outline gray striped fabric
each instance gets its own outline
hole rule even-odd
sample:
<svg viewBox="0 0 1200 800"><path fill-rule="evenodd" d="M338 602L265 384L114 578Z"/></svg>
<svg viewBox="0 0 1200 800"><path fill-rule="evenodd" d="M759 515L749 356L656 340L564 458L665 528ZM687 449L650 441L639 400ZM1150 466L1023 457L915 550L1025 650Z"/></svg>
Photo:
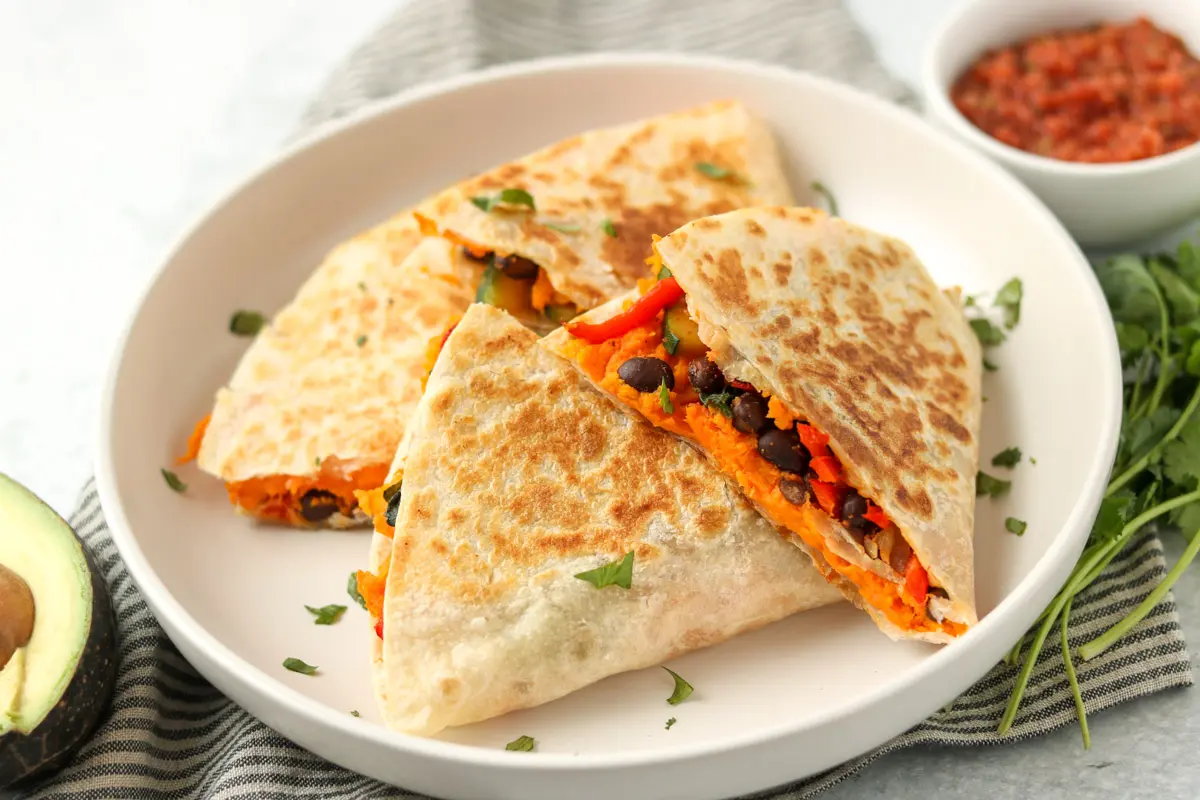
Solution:
<svg viewBox="0 0 1200 800"><path fill-rule="evenodd" d="M554 54L595 50L684 50L753 58L823 73L905 104L914 105L913 94L879 68L866 41L837 0L692 0L688 4L653 0L562 2L459 0L412 1L337 72L306 116L306 126L324 121L412 84L495 63ZM296 746L240 709L199 676L174 648L149 611L119 557L106 526L93 485L89 484L71 521L96 556L112 592L120 631L120 671L112 710L90 742L61 774L24 791L29 800L124 798L415 798L419 797L345 771ZM994 731L1014 681L1015 669L1000 665L949 707L873 752L799 784L757 795L782 800L808 798L843 780L887 752L916 745L974 746L1032 737L1076 721L1057 647L1049 646L1036 667L1013 732L1003 740ZM1094 712L1162 689L1192 684L1191 665L1170 594L1133 632L1101 657L1076 666L1087 708ZM1152 533L1140 536L1075 604L1069 639L1080 644L1131 610L1166 573L1160 542Z"/></svg>

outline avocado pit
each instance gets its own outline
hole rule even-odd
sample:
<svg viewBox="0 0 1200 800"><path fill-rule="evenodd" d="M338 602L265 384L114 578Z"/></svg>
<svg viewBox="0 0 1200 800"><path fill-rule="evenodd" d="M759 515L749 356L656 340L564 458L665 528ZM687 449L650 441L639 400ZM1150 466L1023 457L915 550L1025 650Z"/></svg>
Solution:
<svg viewBox="0 0 1200 800"><path fill-rule="evenodd" d="M0 669L4 668L11 659L16 650L27 645L33 633L35 618L35 608L33 595L27 583L12 570L0 563Z"/></svg>

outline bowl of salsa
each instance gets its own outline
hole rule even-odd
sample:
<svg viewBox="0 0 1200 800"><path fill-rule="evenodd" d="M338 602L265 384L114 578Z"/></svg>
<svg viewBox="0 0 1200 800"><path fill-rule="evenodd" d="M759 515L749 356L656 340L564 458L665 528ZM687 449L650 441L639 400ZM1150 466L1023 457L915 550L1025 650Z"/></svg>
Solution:
<svg viewBox="0 0 1200 800"><path fill-rule="evenodd" d="M925 58L923 80L927 114L938 125L1005 166L1041 198L1082 245L1098 248L1128 246L1177 227L1200 212L1200 0L974 0L963 4L934 34Z"/></svg>

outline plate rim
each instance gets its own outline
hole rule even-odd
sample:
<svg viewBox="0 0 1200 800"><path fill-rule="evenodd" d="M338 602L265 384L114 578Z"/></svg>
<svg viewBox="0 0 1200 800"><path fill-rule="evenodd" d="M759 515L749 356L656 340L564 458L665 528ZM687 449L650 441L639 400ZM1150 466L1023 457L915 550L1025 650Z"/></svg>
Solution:
<svg viewBox="0 0 1200 800"><path fill-rule="evenodd" d="M1106 457L1092 464L1083 491L1076 498L1059 533L1036 564L1000 602L962 638L939 649L895 682L888 682L838 708L718 742L683 745L671 751L576 754L532 752L514 760L506 751L404 734L379 725L366 725L300 692L249 663L201 625L172 594L145 557L119 499L111 436L115 394L125 354L136 324L168 266L215 214L253 185L321 143L351 129L425 99L490 82L545 73L566 73L616 67L674 67L731 72L743 75L812 84L856 104L870 106L899 125L915 129L972 162L1010 190L1022 195L1042 222L1057 230L1100 311L1108 313L1102 290L1082 250L1039 198L999 165L929 124L917 113L849 85L819 75L759 61L718 56L645 52L603 52L525 60L491 67L422 84L319 124L252 168L197 213L166 248L130 305L131 311L111 351L99 407L98 445L94 463L98 493L113 540L139 590L164 629L173 629L239 683L251 688L271 703L350 740L362 740L450 764L470 764L523 772L599 770L685 762L721 753L743 751L829 725L897 695L966 658L976 642L1013 617L1027 616L1030 625L1042 608L1020 613L1037 595L1060 586L1079 555L1100 502L1117 446L1122 408L1120 358L1114 329L1107 325L1105 340L1095 343L1105 349L1110 397L1105 409L1101 452ZM973 682L987 673L971 671Z"/></svg>

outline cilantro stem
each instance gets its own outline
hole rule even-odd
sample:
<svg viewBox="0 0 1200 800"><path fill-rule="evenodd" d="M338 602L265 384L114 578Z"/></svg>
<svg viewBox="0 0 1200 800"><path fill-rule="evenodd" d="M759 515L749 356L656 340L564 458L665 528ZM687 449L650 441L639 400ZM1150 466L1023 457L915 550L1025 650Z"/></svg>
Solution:
<svg viewBox="0 0 1200 800"><path fill-rule="evenodd" d="M1075 704L1085 750L1090 748L1091 743L1086 711L1071 656L1068 635L1068 624L1071 607L1071 600L1068 600L1063 610L1060 629L1061 645L1065 670Z"/></svg>
<svg viewBox="0 0 1200 800"><path fill-rule="evenodd" d="M1146 368L1149 363L1147 353L1143 350L1138 359L1134 386L1127 406L1131 411L1123 425L1127 428L1140 417L1143 409L1139 408L1140 397L1146 378Z"/></svg>
<svg viewBox="0 0 1200 800"><path fill-rule="evenodd" d="M1076 593L1078 584L1082 581L1083 575L1090 571L1103 556L1105 551L1096 551L1086 562L1083 569L1076 572L1067 585L1055 598L1031 645L997 731L1002 735L1008 732L1014 721L1025 691L1039 655L1052 626L1065 606Z"/></svg>
<svg viewBox="0 0 1200 800"><path fill-rule="evenodd" d="M1200 529L1194 534L1180 559L1167 575L1133 611L1103 634L1080 647L1078 653L1081 658L1086 661L1099 655L1130 631L1158 604L1178 579L1187 569L1200 551Z"/></svg>
<svg viewBox="0 0 1200 800"><path fill-rule="evenodd" d="M1159 291L1157 292L1160 312L1159 359L1160 363L1159 375L1146 414L1152 414L1157 409L1170 382L1168 378L1170 372L1169 351L1170 344L1169 339L1170 326L1167 306Z"/></svg>
<svg viewBox="0 0 1200 800"><path fill-rule="evenodd" d="M1109 484L1104 496L1110 496L1143 471L1149 463L1165 446L1176 438L1200 403L1200 383L1198 383L1189 402L1178 419L1168 432L1148 451L1127 468L1123 473Z"/></svg>

